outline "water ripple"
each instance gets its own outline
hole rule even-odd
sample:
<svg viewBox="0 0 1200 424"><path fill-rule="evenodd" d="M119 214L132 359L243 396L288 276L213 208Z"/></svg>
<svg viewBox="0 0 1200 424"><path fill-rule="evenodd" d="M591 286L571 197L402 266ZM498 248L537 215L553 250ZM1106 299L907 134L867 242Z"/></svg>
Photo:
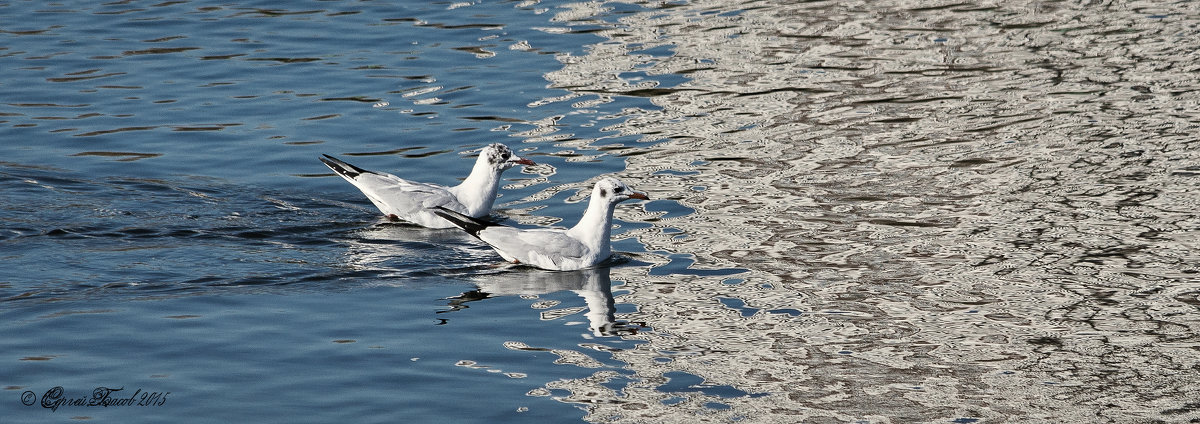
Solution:
<svg viewBox="0 0 1200 424"><path fill-rule="evenodd" d="M50 265L39 261L62 250L82 251L83 257L64 259L76 272L55 272L50 283L32 291L26 286L6 288L2 297L7 300L60 300L73 297L117 296L156 297L203 293L204 287L278 286L343 279L369 280L396 274L393 270L416 267L429 277L446 273L429 267L443 259L432 259L427 253L404 255L404 250L437 251L427 232L412 235L419 245L407 246L394 239L368 249L377 232L357 233L364 223L342 219L343 224L330 224L331 217L363 214L360 209L346 209L344 204L284 193L271 194L208 180L180 181L144 179L110 179L89 181L58 173L8 166L0 174L0 183L7 195L0 248L6 250L6 261L23 273L36 273ZM194 265L188 270L176 269L175 265L184 256ZM292 264L296 271L280 271L280 263ZM143 260L134 260L124 252L138 251ZM114 281L101 287L93 287L93 281ZM350 248L349 258L333 253ZM395 261L417 261L402 266ZM460 238L450 244L467 242Z"/></svg>
<svg viewBox="0 0 1200 424"><path fill-rule="evenodd" d="M1044 420L1171 420L1181 413L1195 355L1171 346L1194 333L1195 218L1187 212L1199 204L1181 164L1197 158L1187 132L1197 125L1168 110L1194 111L1196 85L1181 55L1183 28L1196 22L1174 15L1102 5L957 3L924 5L896 2L862 5L699 2L660 11L647 10L622 15L619 25L600 32L608 39L548 76L555 85L588 94L645 96L657 106L633 110L605 129L658 144L626 157L632 186L652 186L696 213L635 233L650 251L693 253L695 265L747 270L740 284L721 284L723 278L631 277L629 298L642 307L635 316L654 327L645 344L620 356L642 374L664 374L660 353L686 339L704 359L678 364L704 380L752 393L771 393L764 399L722 399L731 409L723 418L785 414L791 419L883 417L914 421ZM624 395L667 402L638 410L637 417L657 416L682 407L670 395L624 385ZM620 76L630 72L688 75L672 87L638 87ZM554 385L577 393L608 390L589 378ZM606 20L602 11L580 9L562 13L565 21ZM602 403L590 411L589 420L631 412ZM700 414L706 396L697 396L685 409ZM788 310L799 314L762 314L767 310ZM1055 401L1028 403L1029 396Z"/></svg>

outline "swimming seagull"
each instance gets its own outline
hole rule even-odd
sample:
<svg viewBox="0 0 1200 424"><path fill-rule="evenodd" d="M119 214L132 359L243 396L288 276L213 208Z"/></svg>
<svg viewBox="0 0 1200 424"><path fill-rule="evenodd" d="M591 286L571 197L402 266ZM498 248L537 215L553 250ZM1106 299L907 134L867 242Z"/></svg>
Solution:
<svg viewBox="0 0 1200 424"><path fill-rule="evenodd" d="M474 236L487 243L507 261L525 264L549 270L575 270L593 267L611 256L610 240L613 212L617 203L632 199L649 200L645 193L632 190L615 178L603 178L595 184L588 207L580 221L571 229L519 229L470 217L446 208L439 208L433 212L453 223Z"/></svg>
<svg viewBox="0 0 1200 424"><path fill-rule="evenodd" d="M482 149L471 172L465 180L457 186L449 187L436 184L413 182L390 174L364 170L327 154L320 160L336 173L362 191L373 204L389 219L407 221L427 228L454 228L454 224L435 215L433 208L438 207L474 218L482 217L489 214L496 197L501 173L517 165L535 165L533 161L519 157L503 144L494 143Z"/></svg>

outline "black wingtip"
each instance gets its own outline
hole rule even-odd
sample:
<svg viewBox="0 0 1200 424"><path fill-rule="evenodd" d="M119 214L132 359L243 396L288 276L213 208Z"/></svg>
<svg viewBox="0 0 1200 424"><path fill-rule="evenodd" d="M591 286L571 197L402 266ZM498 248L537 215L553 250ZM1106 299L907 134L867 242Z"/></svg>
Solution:
<svg viewBox="0 0 1200 424"><path fill-rule="evenodd" d="M479 232L488 227L499 225L485 220L468 216L441 206L436 206L433 212L437 215L447 220L477 238L479 238Z"/></svg>
<svg viewBox="0 0 1200 424"><path fill-rule="evenodd" d="M324 164L337 173L348 178L354 179L359 175L363 173L369 173L370 171L356 167L337 158L327 154L323 154L324 157L318 159L322 161Z"/></svg>

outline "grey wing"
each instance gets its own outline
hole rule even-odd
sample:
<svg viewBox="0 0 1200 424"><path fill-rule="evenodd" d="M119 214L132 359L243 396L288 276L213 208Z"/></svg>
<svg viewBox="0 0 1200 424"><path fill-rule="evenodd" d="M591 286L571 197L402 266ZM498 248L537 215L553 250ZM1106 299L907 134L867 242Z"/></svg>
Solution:
<svg viewBox="0 0 1200 424"><path fill-rule="evenodd" d="M436 185L412 182L389 174L374 173L368 174L363 173L353 181L368 198L386 213L396 214L402 217L440 206L457 211L465 209L458 201L456 197L444 187Z"/></svg>
<svg viewBox="0 0 1200 424"><path fill-rule="evenodd" d="M528 264L551 268L555 268L565 260L572 261L577 261L586 256L589 252L586 246L577 240L568 236L563 230L523 230L510 227L502 227L498 226L488 228L479 232L479 238L493 247L507 259L511 260L515 259ZM556 265L551 266L547 262Z"/></svg>

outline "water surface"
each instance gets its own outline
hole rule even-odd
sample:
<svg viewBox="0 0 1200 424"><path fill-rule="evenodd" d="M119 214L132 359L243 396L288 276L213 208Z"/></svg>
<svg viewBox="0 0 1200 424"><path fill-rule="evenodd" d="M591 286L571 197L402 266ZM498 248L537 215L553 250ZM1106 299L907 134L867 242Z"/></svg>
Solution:
<svg viewBox="0 0 1200 424"><path fill-rule="evenodd" d="M1092 4L1056 2L519 2L312 2L292 5L122 2L87 6L10 1L0 14L27 18L3 24L0 60L10 72L0 84L0 242L3 331L0 413L27 423L75 418L117 422L212 421L697 422L1180 422L1198 419L1197 324L1200 320L1197 169L1196 5L1190 2ZM332 153L365 167L450 185L463 176L473 149L503 141L541 165L507 172L497 217L517 225L572 225L596 176L613 174L657 200L618 208L614 266L590 272L550 273L499 265L497 256L464 235L383 223L363 198L314 159ZM101 385L170 393L161 406L121 408L23 406L25 391L41 397L55 386L82 397Z"/></svg>
<svg viewBox="0 0 1200 424"><path fill-rule="evenodd" d="M563 85L590 76L583 90L650 97L657 106L613 128L661 143L627 161L633 184L672 188L662 197L677 198L695 214L654 224L663 230L636 233L649 251L694 252L697 267L750 269L749 275L665 279L650 277L629 279L630 297L656 331L641 334L648 343L617 355L648 380L683 368L711 383L769 395L722 398L661 393L651 384L622 392L649 407L637 412L602 403L588 417L600 421L618 414L632 421L685 410L720 420L843 422L1128 422L1196 420L1198 294L1197 109L1195 3L891 2L690 2L665 12L649 11L620 18L624 26L602 33L611 39L549 77ZM683 75L685 83L650 88L644 80ZM574 394L601 390L590 382L578 382Z"/></svg>

